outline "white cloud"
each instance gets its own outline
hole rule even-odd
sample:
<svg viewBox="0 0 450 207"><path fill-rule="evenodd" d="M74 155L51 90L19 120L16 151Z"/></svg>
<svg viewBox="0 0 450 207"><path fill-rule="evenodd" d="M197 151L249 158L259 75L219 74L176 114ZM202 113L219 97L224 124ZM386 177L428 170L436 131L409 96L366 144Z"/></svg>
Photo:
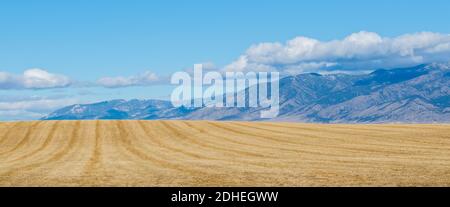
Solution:
<svg viewBox="0 0 450 207"><path fill-rule="evenodd" d="M74 98L54 97L44 97L32 96L28 97L22 96L11 96L4 99L0 99L0 120L32 120L40 118L55 110L72 104L79 103L79 100Z"/></svg>
<svg viewBox="0 0 450 207"><path fill-rule="evenodd" d="M363 31L348 36L341 40L322 41L306 37L297 37L284 43L262 43L251 46L248 50L235 61L223 68L224 71L267 71L276 70L290 74L306 72L331 71L352 71L385 68L401 67L406 66L432 62L446 62L450 60L450 35L437 33L425 32L403 35L391 38L389 37L382 37L376 33Z"/></svg>
<svg viewBox="0 0 450 207"><path fill-rule="evenodd" d="M36 112L45 112L53 110L57 108L69 105L77 102L77 100L75 99L48 99L44 97L38 99L23 100L12 102L10 101L0 102L0 110L4 111L11 110L24 110Z"/></svg>
<svg viewBox="0 0 450 207"><path fill-rule="evenodd" d="M119 77L104 77L97 80L97 84L98 84L104 87L111 88L125 87L134 86L140 86L151 85L159 82L159 78L156 74L149 71L144 72L144 73L127 77L117 76Z"/></svg>
<svg viewBox="0 0 450 207"><path fill-rule="evenodd" d="M41 69L28 69L22 74L18 75L0 71L0 89L39 89L58 88L70 86L71 82L69 78L65 76L57 74L53 74Z"/></svg>

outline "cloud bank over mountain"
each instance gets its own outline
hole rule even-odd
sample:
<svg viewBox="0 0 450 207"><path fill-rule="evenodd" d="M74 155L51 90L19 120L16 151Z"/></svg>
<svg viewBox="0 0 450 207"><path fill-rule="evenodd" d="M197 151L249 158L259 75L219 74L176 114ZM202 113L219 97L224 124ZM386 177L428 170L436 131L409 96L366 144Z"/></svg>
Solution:
<svg viewBox="0 0 450 207"><path fill-rule="evenodd" d="M283 43L277 42L269 42L256 44L247 49L245 53L240 56L233 62L222 67L217 67L209 61L204 68L208 70L229 71L278 71L286 75L292 75L311 72L320 73L350 73L370 71L381 68L395 68L411 66L425 63L440 62L448 62L450 55L450 35L430 32L424 32L402 35L395 37L383 37L373 32L361 31L350 35L340 40L323 41L303 36L296 37ZM58 88L71 86L72 81L65 75L54 74L41 69L30 69L19 75L0 71L0 89L39 89ZM129 76L119 76L113 77L109 76L99 77L95 83L87 84L83 87L96 87L115 88L135 86L145 86L159 84L168 84L168 78L150 71L145 71L141 73Z"/></svg>
<svg viewBox="0 0 450 207"><path fill-rule="evenodd" d="M300 36L290 40L285 43L275 42L260 43L252 46L235 61L224 67L224 71L278 71L290 74L296 74L308 72L321 72L370 70L381 68L394 68L434 62L445 62L449 60L450 54L450 35L428 32L423 32L411 34L406 34L395 37L383 37L376 33L370 32L363 31L349 35L341 40L322 41L307 37Z"/></svg>

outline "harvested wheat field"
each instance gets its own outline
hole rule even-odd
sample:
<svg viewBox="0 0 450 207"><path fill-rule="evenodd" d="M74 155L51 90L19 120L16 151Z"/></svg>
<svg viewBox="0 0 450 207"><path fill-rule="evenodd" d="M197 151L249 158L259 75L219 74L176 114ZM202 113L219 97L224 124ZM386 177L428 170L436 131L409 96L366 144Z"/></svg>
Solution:
<svg viewBox="0 0 450 207"><path fill-rule="evenodd" d="M450 186L450 125L327 125L279 123L216 122L201 121L44 121L40 122L14 122L0 123L0 186Z"/></svg>

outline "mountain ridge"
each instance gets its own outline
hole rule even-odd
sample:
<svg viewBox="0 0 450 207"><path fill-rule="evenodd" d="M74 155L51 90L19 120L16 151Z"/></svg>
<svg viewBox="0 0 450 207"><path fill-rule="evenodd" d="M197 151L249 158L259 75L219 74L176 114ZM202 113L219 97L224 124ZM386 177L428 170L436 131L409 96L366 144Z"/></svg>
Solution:
<svg viewBox="0 0 450 207"><path fill-rule="evenodd" d="M287 77L280 79L280 112L278 117L269 120L274 121L282 121L328 123L390 123L394 122L405 123L450 123L450 64L432 63L407 68L389 69L380 69L365 75L333 74L323 75L311 73ZM197 108L173 107L169 101L159 100L140 100L134 99L129 101L123 100L113 100L90 104L78 104L62 108L41 119L46 120L83 119L143 119L147 120L168 119L203 120L228 120L261 121L267 120L259 118L259 111L264 108L213 108L207 107Z"/></svg>

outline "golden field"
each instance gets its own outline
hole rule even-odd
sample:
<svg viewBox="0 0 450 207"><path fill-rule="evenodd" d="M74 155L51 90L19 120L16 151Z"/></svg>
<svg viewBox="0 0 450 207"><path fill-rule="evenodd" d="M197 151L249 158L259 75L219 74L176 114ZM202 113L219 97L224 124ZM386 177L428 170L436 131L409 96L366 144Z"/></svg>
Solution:
<svg viewBox="0 0 450 207"><path fill-rule="evenodd" d="M191 121L39 121L35 122L8 122L0 123L0 186L450 186L450 125L331 125L284 123L267 123Z"/></svg>

